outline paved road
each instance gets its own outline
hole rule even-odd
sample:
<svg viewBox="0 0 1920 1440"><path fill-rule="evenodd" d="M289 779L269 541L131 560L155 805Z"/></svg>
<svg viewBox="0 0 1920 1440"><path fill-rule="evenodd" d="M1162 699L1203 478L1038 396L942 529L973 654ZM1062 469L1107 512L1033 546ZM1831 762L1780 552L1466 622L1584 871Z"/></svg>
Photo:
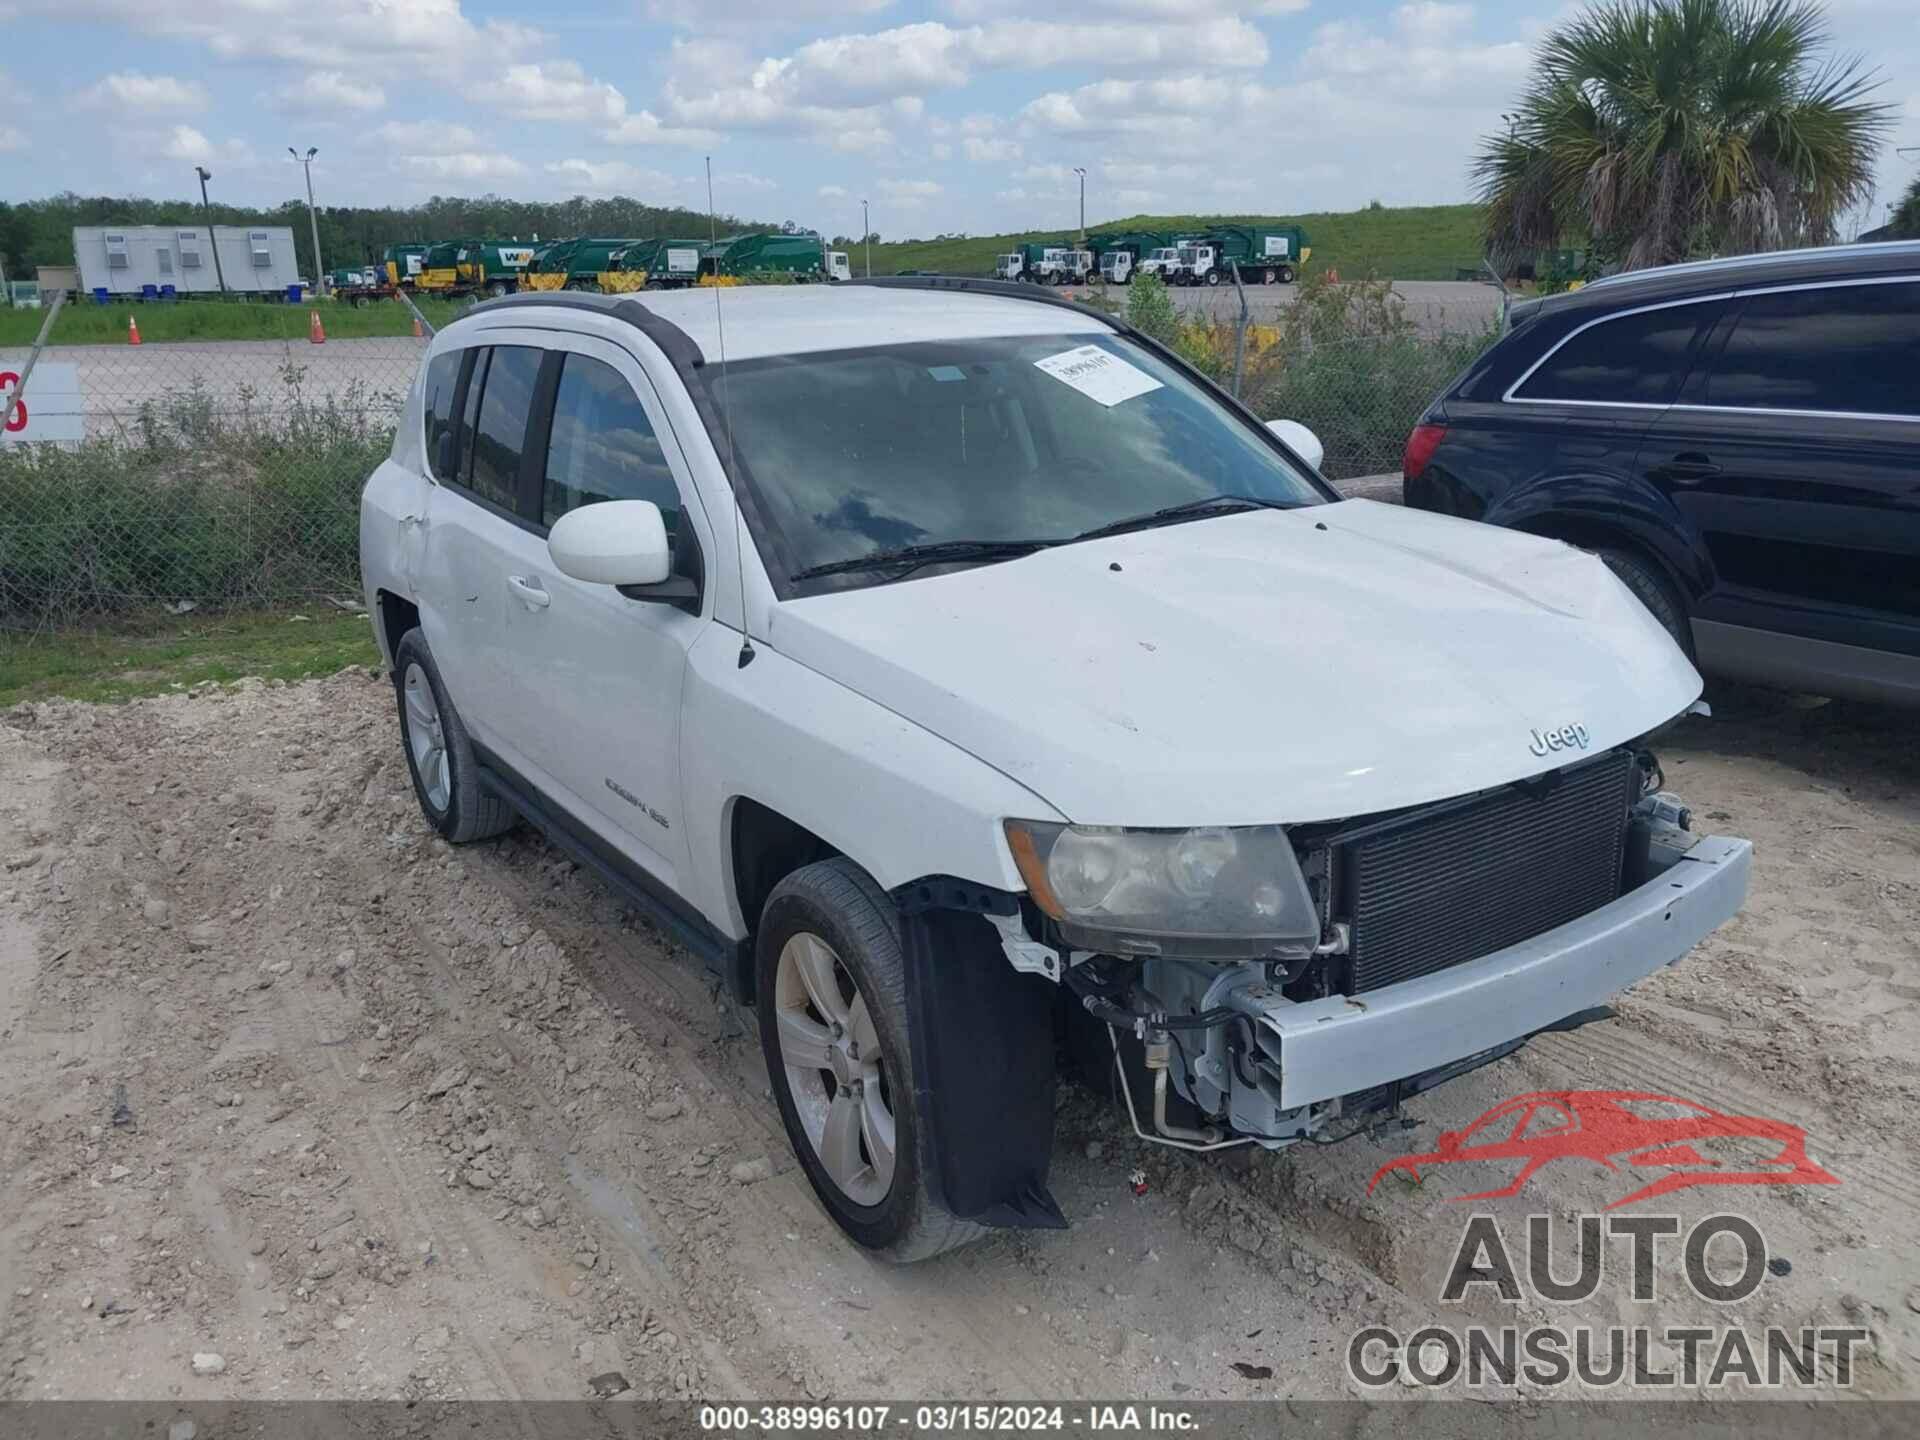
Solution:
<svg viewBox="0 0 1920 1440"><path fill-rule="evenodd" d="M395 413L417 369L424 341L402 337L329 341L317 346L305 341L221 341L49 347L43 359L78 364L89 434L125 433L140 420L144 407L156 407L163 414L204 406L228 421L285 414L298 401L311 405L337 404L384 418ZM1493 286L1467 282L1409 282L1394 286L1417 323L1429 333L1484 329L1498 318L1499 293ZM1297 286L1248 286L1246 297L1257 322L1276 323L1298 298ZM1237 299L1230 285L1214 289L1175 289L1175 302L1186 311L1206 310L1224 317L1237 313ZM0 369L20 369L27 357L25 349L0 349Z"/></svg>
<svg viewBox="0 0 1920 1440"><path fill-rule="evenodd" d="M426 341L402 337L338 340L315 346L307 341L217 341L90 346L52 346L43 353L42 362L78 365L89 435L128 433L144 413L188 423L202 409L228 422L283 416L297 405L340 405L385 420L395 414L416 372ZM21 369L28 355L25 349L0 349L0 369Z"/></svg>
<svg viewBox="0 0 1920 1440"><path fill-rule="evenodd" d="M1498 323L1500 292L1494 285L1469 282L1400 281L1394 284L1394 291L1404 302L1408 316L1428 334L1453 333L1484 330ZM1238 299L1229 283L1216 288L1176 288L1172 291L1177 306L1186 311L1204 310L1226 318L1238 313ZM1248 285L1245 290L1248 306L1257 323L1275 323L1291 308L1299 293L1298 287ZM1071 288L1069 294L1085 293Z"/></svg>

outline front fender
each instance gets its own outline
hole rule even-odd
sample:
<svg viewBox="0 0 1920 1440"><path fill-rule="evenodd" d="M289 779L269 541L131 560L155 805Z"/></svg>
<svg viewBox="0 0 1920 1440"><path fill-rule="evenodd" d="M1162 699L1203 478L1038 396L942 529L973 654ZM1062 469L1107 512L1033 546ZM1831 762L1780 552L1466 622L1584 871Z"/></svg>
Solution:
<svg viewBox="0 0 1920 1440"><path fill-rule="evenodd" d="M1641 478L1615 474L1574 473L1545 476L1515 487L1496 499L1482 517L1485 522L1582 543L1611 532L1655 556L1681 584L1692 600L1714 588L1716 577L1701 534L1664 493Z"/></svg>
<svg viewBox="0 0 1920 1440"><path fill-rule="evenodd" d="M743 938L751 927L737 901L727 818L737 797L748 797L802 826L866 870L884 890L930 875L949 876L1004 891L1025 891L1001 829L1007 815L1064 820L1054 807L991 765L872 700L762 644L750 666L738 665L738 633L718 625L708 627L691 649L683 702L682 789L692 859L689 897L714 925L732 938Z"/></svg>

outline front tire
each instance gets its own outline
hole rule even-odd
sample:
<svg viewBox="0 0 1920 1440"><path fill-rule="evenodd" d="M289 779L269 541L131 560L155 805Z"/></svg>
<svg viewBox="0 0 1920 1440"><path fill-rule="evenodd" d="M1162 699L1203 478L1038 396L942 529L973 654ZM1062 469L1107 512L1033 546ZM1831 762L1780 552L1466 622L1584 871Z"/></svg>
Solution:
<svg viewBox="0 0 1920 1440"><path fill-rule="evenodd" d="M870 876L844 857L805 866L779 881L765 905L756 939L758 1021L772 1088L793 1149L825 1210L850 1239L895 1264L926 1259L978 1237L984 1229L936 1208L923 1181L907 1013L905 971L896 909Z"/></svg>
<svg viewBox="0 0 1920 1440"><path fill-rule="evenodd" d="M403 636L394 653L394 675L403 746L417 798L426 819L443 838L456 845L490 838L511 829L517 819L509 805L481 788L470 739L444 687L421 630L415 627Z"/></svg>

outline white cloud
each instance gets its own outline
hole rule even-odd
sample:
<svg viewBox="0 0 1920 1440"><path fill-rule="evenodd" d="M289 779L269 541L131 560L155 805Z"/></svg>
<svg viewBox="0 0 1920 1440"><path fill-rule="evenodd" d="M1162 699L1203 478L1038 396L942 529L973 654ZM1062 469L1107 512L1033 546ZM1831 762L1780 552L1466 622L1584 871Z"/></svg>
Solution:
<svg viewBox="0 0 1920 1440"><path fill-rule="evenodd" d="M714 183L718 189L764 191L778 188L777 182L749 172L738 171L715 174Z"/></svg>
<svg viewBox="0 0 1920 1440"><path fill-rule="evenodd" d="M1247 3L1243 0L1103 0L1097 11L1102 23L1143 20L1188 21L1213 15L1278 17L1300 13L1308 8L1310 0L1262 0L1258 3ZM946 8L959 20L1029 17L1035 12L1030 0L950 0Z"/></svg>
<svg viewBox="0 0 1920 1440"><path fill-rule="evenodd" d="M623 161L592 162L578 158L571 158L547 164L544 169L581 193L603 195L646 192L657 194L678 190L684 182L663 172L636 166Z"/></svg>
<svg viewBox="0 0 1920 1440"><path fill-rule="evenodd" d="M161 151L169 159L195 164L219 163L225 169L251 167L257 160L252 148L242 140L230 140L216 144L200 131L186 124L175 124L166 132Z"/></svg>
<svg viewBox="0 0 1920 1440"><path fill-rule="evenodd" d="M1020 159L1023 152L1020 142L1007 138L984 138L970 134L963 141L963 148L968 160L974 163L1007 163Z"/></svg>
<svg viewBox="0 0 1920 1440"><path fill-rule="evenodd" d="M313 71L285 85L273 95L271 102L276 110L290 114L329 116L343 111L366 115L379 110L386 104L386 93L378 83L353 79L339 70Z"/></svg>
<svg viewBox="0 0 1920 1440"><path fill-rule="evenodd" d="M938 183L928 179L883 179L876 188L884 200L900 208L914 208L943 194L943 187Z"/></svg>
<svg viewBox="0 0 1920 1440"><path fill-rule="evenodd" d="M207 91L201 84L166 75L147 75L133 70L108 75L75 96L75 103L84 108L113 108L150 114L187 113L205 109L209 103Z"/></svg>
<svg viewBox="0 0 1920 1440"><path fill-rule="evenodd" d="M291 0L6 0L14 14L66 23L93 21L120 30L200 43L221 60L264 60L364 74L371 66L386 75L416 77L429 70L446 77L473 62L497 63L532 49L540 38L537 30L514 21L475 21L465 13L459 0L336 0L326 6L296 4Z"/></svg>
<svg viewBox="0 0 1920 1440"><path fill-rule="evenodd" d="M477 182L518 178L526 173L526 166L519 160L502 152L461 151L449 153L398 156L395 163L403 171L428 179Z"/></svg>
<svg viewBox="0 0 1920 1440"><path fill-rule="evenodd" d="M372 133L381 148L399 152L422 153L447 153L478 150L480 143L477 133L464 125L434 121L389 121Z"/></svg>
<svg viewBox="0 0 1920 1440"><path fill-rule="evenodd" d="M10 152L26 149L28 143L25 134L17 128L9 126L0 126L0 152Z"/></svg>
<svg viewBox="0 0 1920 1440"><path fill-rule="evenodd" d="M837 21L889 9L895 0L784 0L775 11L760 0L647 0L642 9L652 19L688 27L723 25L750 26L759 30L770 24L792 25L799 22L820 20Z"/></svg>
<svg viewBox="0 0 1920 1440"><path fill-rule="evenodd" d="M816 193L820 199L846 199L850 194L845 187L835 184L829 184L819 187Z"/></svg>
<svg viewBox="0 0 1920 1440"><path fill-rule="evenodd" d="M31 101L31 95L24 87L17 83L6 69L0 67L0 104L21 104Z"/></svg>
<svg viewBox="0 0 1920 1440"><path fill-rule="evenodd" d="M624 95L608 82L591 79L579 64L568 59L508 65L499 76L471 88L472 96L526 119L617 126L628 116Z"/></svg>
<svg viewBox="0 0 1920 1440"><path fill-rule="evenodd" d="M637 145L662 144L698 146L715 144L720 138L716 131L692 127L669 126L650 110L642 110L628 115L617 124L603 133L603 137L608 143Z"/></svg>

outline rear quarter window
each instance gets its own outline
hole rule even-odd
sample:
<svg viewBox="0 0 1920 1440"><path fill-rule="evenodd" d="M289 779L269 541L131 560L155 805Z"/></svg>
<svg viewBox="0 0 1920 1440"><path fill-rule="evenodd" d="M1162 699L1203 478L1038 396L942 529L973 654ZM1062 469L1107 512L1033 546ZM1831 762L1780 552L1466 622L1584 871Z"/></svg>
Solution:
<svg viewBox="0 0 1920 1440"><path fill-rule="evenodd" d="M1594 322L1563 340L1513 392L1520 400L1651 405L1671 405L1687 376L1695 348L1702 334L1722 309L1720 301L1681 304L1631 312Z"/></svg>
<svg viewBox="0 0 1920 1440"><path fill-rule="evenodd" d="M456 478L450 466L443 468L440 456L442 437L454 434L455 416L453 411L461 366L466 352L452 349L435 357L428 363L424 395L425 453L429 472L438 482L449 483Z"/></svg>

